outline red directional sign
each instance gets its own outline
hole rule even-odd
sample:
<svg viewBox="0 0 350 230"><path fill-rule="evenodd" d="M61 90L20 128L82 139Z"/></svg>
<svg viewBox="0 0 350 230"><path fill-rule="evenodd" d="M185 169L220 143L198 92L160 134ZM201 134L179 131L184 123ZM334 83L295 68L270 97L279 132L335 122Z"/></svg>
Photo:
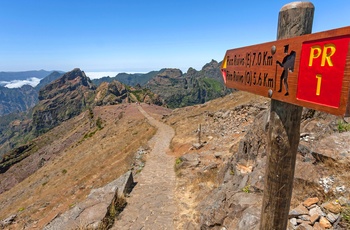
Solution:
<svg viewBox="0 0 350 230"><path fill-rule="evenodd" d="M326 112L337 115L350 116L350 52L349 48L350 40L350 27L347 27L338 29L312 34L251 46L229 50L226 53L222 65L222 72L225 83L227 87L247 91L264 96L268 96L274 99Z"/></svg>

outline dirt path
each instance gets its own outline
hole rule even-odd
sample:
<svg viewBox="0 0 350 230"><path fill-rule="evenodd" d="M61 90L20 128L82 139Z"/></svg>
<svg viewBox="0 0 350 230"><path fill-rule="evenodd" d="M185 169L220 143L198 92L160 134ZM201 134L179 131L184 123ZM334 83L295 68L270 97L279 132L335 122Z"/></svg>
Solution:
<svg viewBox="0 0 350 230"><path fill-rule="evenodd" d="M116 221L112 229L119 230L129 229L136 230L145 230L150 229L154 230L159 229L174 229L174 214L176 211L176 205L174 201L175 180L174 163L174 157L167 155L166 152L169 151L169 144L175 133L173 129L169 126L156 120L143 110L143 108L139 105L139 111L149 120L150 124L158 128L157 132L149 142L152 150L143 169L138 178L137 184L127 199L127 206Z"/></svg>

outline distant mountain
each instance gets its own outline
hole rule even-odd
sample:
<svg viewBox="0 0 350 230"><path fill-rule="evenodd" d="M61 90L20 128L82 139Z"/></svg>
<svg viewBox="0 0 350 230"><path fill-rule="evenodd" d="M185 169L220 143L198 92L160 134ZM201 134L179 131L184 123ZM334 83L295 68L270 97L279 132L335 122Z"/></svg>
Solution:
<svg viewBox="0 0 350 230"><path fill-rule="evenodd" d="M140 73L129 74L127 73L120 73L114 77L104 77L100 79L94 79L88 84L95 84L96 88L104 82L110 83L117 80L119 82L132 87L136 87L137 89L128 87L128 100L133 101L145 101L144 95L158 95L147 99L150 103L165 104L172 108L180 107L204 103L215 98L225 95L231 91L226 88L223 82L220 69L220 63L214 60L209 63L205 64L200 72L190 67L185 75L180 69L162 69L158 71L152 71L144 74ZM1 72L0 76L14 77L18 80L21 76L26 78L31 76L42 77L40 74L47 74L33 90L29 85L18 89L9 89L2 87L0 89L0 116L13 112L22 111L32 107L37 103L38 91L50 83L61 77L64 73L57 71L43 71L7 72ZM117 98L110 96L107 98L99 99L97 103L102 105L120 103L118 94ZM140 86L145 86L149 92L147 92ZM104 87L112 87L113 83L111 86L104 85Z"/></svg>
<svg viewBox="0 0 350 230"><path fill-rule="evenodd" d="M99 85L103 82L111 82L115 80L116 80L124 84L131 86L141 85L141 86L145 85L148 81L158 74L161 71L150 71L152 72L144 73L136 73L132 74L126 73L120 73L118 74L114 77L105 77L98 79L93 79L92 82L96 85L98 86Z"/></svg>
<svg viewBox="0 0 350 230"><path fill-rule="evenodd" d="M34 88L38 91L45 86L57 79L64 74L64 73L60 71L61 72L57 71L55 71L53 72L42 79L39 84Z"/></svg>
<svg viewBox="0 0 350 230"><path fill-rule="evenodd" d="M0 72L0 81L5 81L20 80L24 80L35 77L41 79L47 76L53 72L55 71L38 70L40 71L30 71L12 72Z"/></svg>
<svg viewBox="0 0 350 230"><path fill-rule="evenodd" d="M110 82L104 82L100 84L96 91L96 95L94 101L94 105L98 106L105 105L111 105L123 103L142 102L150 104L163 105L164 101L156 94L151 91L151 90L143 88L138 85L134 87L128 86L116 80Z"/></svg>
<svg viewBox="0 0 350 230"><path fill-rule="evenodd" d="M135 86L138 84L142 86L143 86L151 79L157 75L160 71L152 71L144 74L140 73L131 74L125 73L120 73L116 76L116 80L117 80L127 85L134 86Z"/></svg>
<svg viewBox="0 0 350 230"><path fill-rule="evenodd" d="M208 101L228 94L231 90L226 89L222 79L220 68L221 64L214 60L203 66L202 70L198 71L192 68L190 68L184 75L180 69L163 69L144 86L156 93L165 100L165 102L170 108L175 108L204 103Z"/></svg>
<svg viewBox="0 0 350 230"><path fill-rule="evenodd" d="M146 74L138 73L132 74L124 73L120 73L115 77L104 77L100 79L94 79L92 83L99 85L103 82L112 82L114 79L127 85L134 86L139 85L149 89L158 95L164 100L165 104L171 108L175 108L204 103L210 100L226 95L232 91L226 88L223 81L220 69L221 64L214 60L204 65L200 72L190 67L185 75L180 69L162 69L158 71L152 71Z"/></svg>

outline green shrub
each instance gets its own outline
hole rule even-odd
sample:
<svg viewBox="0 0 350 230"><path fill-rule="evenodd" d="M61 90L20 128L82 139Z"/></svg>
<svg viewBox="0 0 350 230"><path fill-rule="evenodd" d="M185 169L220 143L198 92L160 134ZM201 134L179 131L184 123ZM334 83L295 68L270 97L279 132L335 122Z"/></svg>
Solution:
<svg viewBox="0 0 350 230"><path fill-rule="evenodd" d="M250 185L247 185L241 190L246 193L250 193L251 191L250 189Z"/></svg>
<svg viewBox="0 0 350 230"><path fill-rule="evenodd" d="M99 127L97 128L101 130L103 128L102 123L103 123L101 117L98 117L96 121L96 126Z"/></svg>
<svg viewBox="0 0 350 230"><path fill-rule="evenodd" d="M350 131L350 124L345 122L341 120L339 120L338 123L338 131L341 132L345 132Z"/></svg>
<svg viewBox="0 0 350 230"><path fill-rule="evenodd" d="M177 158L175 162L175 164L176 166L182 163L182 159L181 158Z"/></svg>
<svg viewBox="0 0 350 230"><path fill-rule="evenodd" d="M347 222L349 225L350 223L350 206L348 206L342 210L342 217L346 223Z"/></svg>

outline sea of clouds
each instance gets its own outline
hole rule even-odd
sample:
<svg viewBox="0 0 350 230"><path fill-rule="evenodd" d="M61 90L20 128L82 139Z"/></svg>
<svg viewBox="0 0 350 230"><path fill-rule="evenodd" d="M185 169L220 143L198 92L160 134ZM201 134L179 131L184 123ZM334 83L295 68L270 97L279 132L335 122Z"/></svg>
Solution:
<svg viewBox="0 0 350 230"><path fill-rule="evenodd" d="M19 88L23 86L24 85L30 85L33 87L37 86L39 84L41 79L34 77L33 78L29 78L25 80L20 80L4 81L0 81L0 86L3 86L9 88ZM120 72L86 72L86 75L91 79L96 79L108 76L113 77L114 77Z"/></svg>
<svg viewBox="0 0 350 230"><path fill-rule="evenodd" d="M24 85L30 85L33 87L34 87L39 84L41 79L34 77L33 78L29 78L25 80L20 80L4 81L0 81L0 86L3 86L9 88L19 88L23 86ZM114 77L120 72L85 72L86 76L87 76L91 79L98 79L100 78L109 76L110 77Z"/></svg>
<svg viewBox="0 0 350 230"><path fill-rule="evenodd" d="M39 84L39 83L41 79L34 77L33 78L29 78L25 80L20 80L4 81L0 81L0 85L9 88L19 88L23 86L24 85L32 85L30 86L34 87Z"/></svg>

